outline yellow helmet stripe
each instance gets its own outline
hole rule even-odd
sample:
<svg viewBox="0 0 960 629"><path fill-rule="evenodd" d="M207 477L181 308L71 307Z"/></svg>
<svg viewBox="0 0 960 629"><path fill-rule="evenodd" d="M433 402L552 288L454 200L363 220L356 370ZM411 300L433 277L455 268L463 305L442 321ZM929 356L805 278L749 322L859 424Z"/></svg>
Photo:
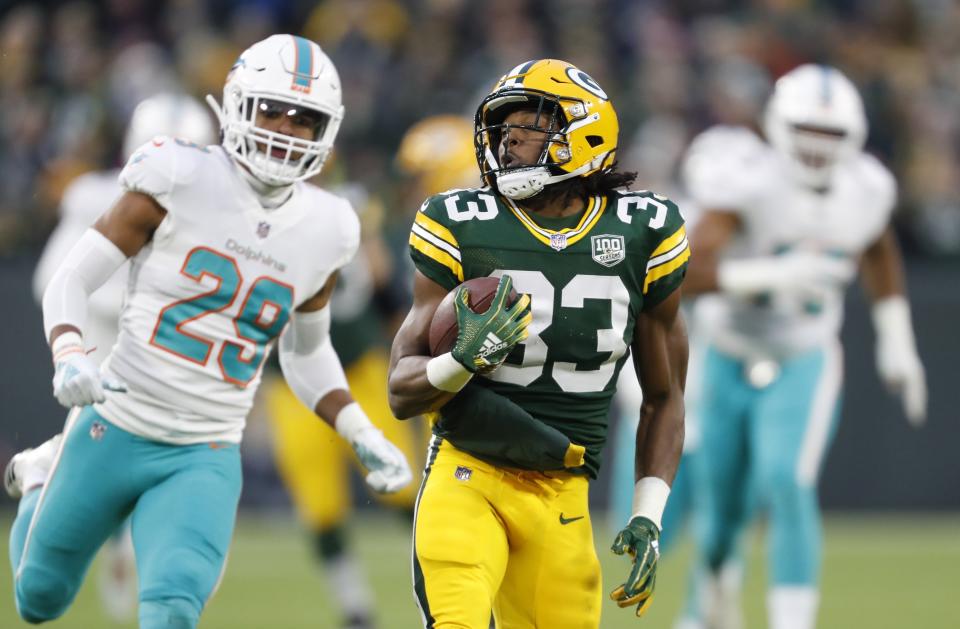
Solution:
<svg viewBox="0 0 960 629"><path fill-rule="evenodd" d="M411 231L409 242L410 246L422 254L448 268L457 278L461 283L464 279L462 266L458 260L454 258L448 253Z"/></svg>

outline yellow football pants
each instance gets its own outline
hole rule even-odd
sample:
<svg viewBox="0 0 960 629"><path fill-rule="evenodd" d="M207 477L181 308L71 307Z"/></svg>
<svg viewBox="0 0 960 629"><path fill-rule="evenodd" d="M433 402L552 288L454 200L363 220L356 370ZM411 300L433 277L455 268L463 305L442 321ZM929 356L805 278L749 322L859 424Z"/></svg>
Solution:
<svg viewBox="0 0 960 629"><path fill-rule="evenodd" d="M281 377L265 383L266 405L274 427L274 447L278 470L288 489L301 519L314 530L323 530L342 523L349 513L351 504L347 462L351 461L361 469L350 447L332 428L299 402ZM345 370L352 395L373 422L405 455L415 471L424 457L423 439L420 435L419 420L398 421L393 417L388 404L386 388L388 361L385 351L374 350L367 353ZM378 500L392 507L413 508L417 486L412 484L394 495L375 495Z"/></svg>
<svg viewBox="0 0 960 629"><path fill-rule="evenodd" d="M428 628L487 629L492 609L498 629L595 629L599 626L601 605L601 571L594 547L591 522L588 510L588 478L564 472L526 472L492 466L443 442L437 450L435 439L415 517L414 562L415 592Z"/></svg>

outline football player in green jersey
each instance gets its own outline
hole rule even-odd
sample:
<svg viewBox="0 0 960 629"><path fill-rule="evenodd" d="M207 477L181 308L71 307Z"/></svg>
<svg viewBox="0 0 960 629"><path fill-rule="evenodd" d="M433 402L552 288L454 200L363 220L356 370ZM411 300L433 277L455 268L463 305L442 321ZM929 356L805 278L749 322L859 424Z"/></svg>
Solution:
<svg viewBox="0 0 960 629"><path fill-rule="evenodd" d="M624 191L636 175L616 170L617 116L606 94L590 76L566 62L547 59L520 64L507 73L480 104L474 121L477 157L486 188L452 190L429 198L420 208L410 233L410 251L415 265L414 304L393 343L389 383L391 406L397 418L432 412L437 418L416 513L414 545L414 587L426 627L486 628L492 610L499 627L595 627L599 625L601 594L600 569L594 548L587 499L588 480L597 477L617 375L631 353L645 395L638 432L633 516L615 539L612 550L633 559L628 576L611 594L618 604L644 613L652 600L662 513L679 459L683 436L683 398L687 343L679 308L679 288L690 254L680 213L671 201L654 193ZM483 314L472 313L458 294L459 335L452 351L432 358L428 345L429 324L441 299L465 280L486 275L502 278L491 307ZM512 306L504 300L512 285L522 295Z"/></svg>

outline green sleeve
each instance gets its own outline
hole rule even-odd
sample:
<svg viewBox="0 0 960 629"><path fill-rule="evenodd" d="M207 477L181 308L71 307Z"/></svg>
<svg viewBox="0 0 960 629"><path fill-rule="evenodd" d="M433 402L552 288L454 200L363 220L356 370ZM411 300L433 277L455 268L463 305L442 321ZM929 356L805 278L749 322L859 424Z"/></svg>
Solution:
<svg viewBox="0 0 960 629"><path fill-rule="evenodd" d="M680 286L685 276L691 253L686 234L684 221L676 204L663 197L658 197L658 201L666 207L662 226L649 226L655 244L649 256L644 277L643 291L644 295L643 308L647 309L660 303Z"/></svg>
<svg viewBox="0 0 960 629"><path fill-rule="evenodd" d="M425 201L416 215L409 237L409 251L414 264L419 271L444 288L451 289L460 284L464 278L461 264L460 249L453 227L446 215L442 196L434 196Z"/></svg>

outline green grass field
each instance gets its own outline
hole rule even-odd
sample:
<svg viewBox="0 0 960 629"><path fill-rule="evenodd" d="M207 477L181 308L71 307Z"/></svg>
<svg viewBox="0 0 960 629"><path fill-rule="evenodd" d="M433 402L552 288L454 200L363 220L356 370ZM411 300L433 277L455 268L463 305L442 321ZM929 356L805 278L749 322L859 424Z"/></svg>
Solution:
<svg viewBox="0 0 960 629"><path fill-rule="evenodd" d="M826 550L820 623L821 629L946 629L960 626L960 515L916 516L831 516L826 523ZM200 626L206 628L240 629L335 628L337 615L314 566L302 532L290 518L241 517L224 582L204 614ZM352 532L378 593L380 626L385 629L413 629L419 626L419 616L411 594L409 559L410 538L406 526L394 518L379 519L359 518ZM658 580L657 599L646 619L638 620L606 599L601 627L608 629L635 627L669 628L681 604L690 547L683 543L664 559ZM763 541L761 528L751 536L744 600L749 628L765 627ZM86 629L136 626L112 624L100 611L93 578L88 581L70 611L49 627ZM597 523L597 536L604 573L604 589L611 589L625 573L626 562L605 550L610 533ZM0 628L28 626L17 618L10 592L10 572L0 570ZM5 534L9 527L9 517L0 518Z"/></svg>

